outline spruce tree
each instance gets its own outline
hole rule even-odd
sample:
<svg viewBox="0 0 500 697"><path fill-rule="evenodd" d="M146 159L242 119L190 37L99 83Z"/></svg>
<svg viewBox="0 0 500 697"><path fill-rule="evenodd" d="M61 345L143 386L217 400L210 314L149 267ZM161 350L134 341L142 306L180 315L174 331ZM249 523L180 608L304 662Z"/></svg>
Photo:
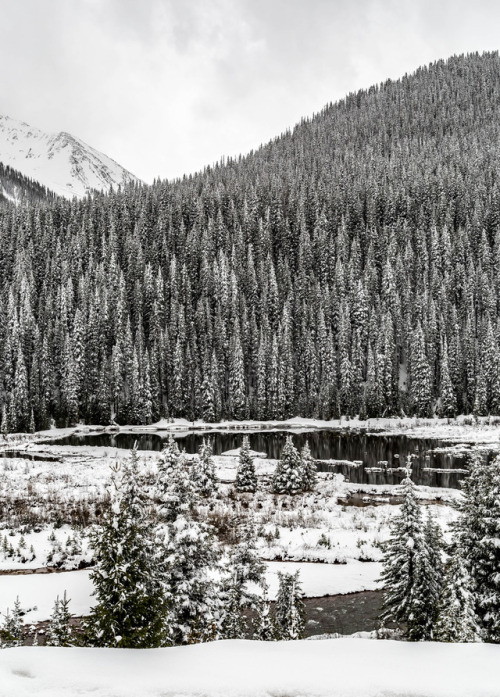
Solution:
<svg viewBox="0 0 500 697"><path fill-rule="evenodd" d="M299 577L299 570L294 574L290 574L278 572L279 586L275 609L275 635L277 640L293 640L302 638L304 633L305 625L305 611Z"/></svg>
<svg viewBox="0 0 500 697"><path fill-rule="evenodd" d="M253 458L250 452L249 436L244 436L240 450L238 466L235 486L237 491L255 493L257 486L257 477L255 471L255 467Z"/></svg>
<svg viewBox="0 0 500 697"><path fill-rule="evenodd" d="M418 614L418 605L421 599L418 594L419 587L418 574L422 569L420 562L423 545L422 518L420 508L416 498L416 488L408 475L403 481L401 486L404 499L399 515L394 518L391 525L391 535L384 548L384 553L382 578L384 583L384 597L381 618L383 622L393 622L406 625L411 636L415 637L419 635Z"/></svg>
<svg viewBox="0 0 500 697"><path fill-rule="evenodd" d="M23 615L20 604L19 597L17 597L12 611L8 608L5 614L3 624L0 630L0 647L5 648L22 646L23 642L22 636L23 632Z"/></svg>
<svg viewBox="0 0 500 697"><path fill-rule="evenodd" d="M458 550L462 557L466 568L471 577L476 604L475 608L478 616L482 636L487 642L500 643L500 548L497 543L500 538L500 456L488 462L479 454L472 456L470 464L470 475L462 481L463 497L458 506L460 516L455 526Z"/></svg>
<svg viewBox="0 0 500 697"><path fill-rule="evenodd" d="M163 566L162 576L171 600L168 618L169 637L174 644L190 644L212 640L218 638L221 610L221 601L218 594L218 588L213 576L213 570L217 568L219 563L219 555L212 528L205 524L193 521L189 515L180 514L169 524L164 537Z"/></svg>
<svg viewBox="0 0 500 697"><path fill-rule="evenodd" d="M69 610L69 600L66 595L66 590L62 599L56 598L52 615L51 616L47 633L47 637L46 646L52 646L66 647L72 645L72 631L70 623L72 616Z"/></svg>
<svg viewBox="0 0 500 697"><path fill-rule="evenodd" d="M303 474L302 465L299 453L293 444L292 437L287 435L286 440L281 456L276 468L273 479L273 492L279 494L296 494L302 492L303 488Z"/></svg>
<svg viewBox="0 0 500 697"><path fill-rule="evenodd" d="M217 489L217 480L214 461L212 455L212 445L204 439L200 447L198 456L194 458L191 468L191 479L194 485L201 496L207 497L212 495Z"/></svg>
<svg viewBox="0 0 500 697"><path fill-rule="evenodd" d="M197 490L190 476L190 471L187 459L184 452L179 451L177 444L172 435L169 435L168 440L163 449L158 461L158 473L155 490L159 503L158 512L161 521L172 522L181 514L189 515L197 499Z"/></svg>
<svg viewBox="0 0 500 697"><path fill-rule="evenodd" d="M92 532L91 542L96 554L97 566L91 574L96 602L91 611L87 627L89 642L93 646L128 648L150 648L165 645L168 641L166 630L166 618L168 606L163 579L161 575L161 555L147 507L141 493L139 478L137 452L133 449L129 462L113 471L110 509L105 515L102 525Z"/></svg>
<svg viewBox="0 0 500 697"><path fill-rule="evenodd" d="M317 468L314 460L312 457L309 446L307 440L300 453L301 466L302 472L302 487L303 491L313 491L317 483Z"/></svg>
<svg viewBox="0 0 500 697"><path fill-rule="evenodd" d="M412 641L429 640L433 638L434 627L438 614L438 605L442 589L443 575L443 565L442 558L443 544L441 531L429 512L423 531L421 547L415 561L415 577L413 593L414 599L414 608L407 621L407 636Z"/></svg>
<svg viewBox="0 0 500 697"><path fill-rule="evenodd" d="M263 593L258 605L257 617L254 626L254 633L253 638L260 641L275 641L275 624L271 615L270 610L271 608L268 596L267 586L264 586Z"/></svg>
<svg viewBox="0 0 500 697"><path fill-rule="evenodd" d="M455 549L448 563L445 576L445 582L438 609L438 615L434 630L434 639L441 642L458 643L474 642L479 640L480 632L475 607L475 598L472 588L471 578L460 555L459 549Z"/></svg>

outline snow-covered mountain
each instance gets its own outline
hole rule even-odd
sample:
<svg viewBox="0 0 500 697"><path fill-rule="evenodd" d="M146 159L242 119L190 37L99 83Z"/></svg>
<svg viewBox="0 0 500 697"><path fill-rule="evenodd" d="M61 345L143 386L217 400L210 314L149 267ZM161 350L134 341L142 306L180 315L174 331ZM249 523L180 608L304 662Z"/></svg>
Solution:
<svg viewBox="0 0 500 697"><path fill-rule="evenodd" d="M67 133L48 134L25 123L0 115L0 162L15 169L24 175L38 182L57 194L69 198L74 196L81 197L91 190L102 190L107 191L111 188L140 180L110 158L77 138Z"/></svg>

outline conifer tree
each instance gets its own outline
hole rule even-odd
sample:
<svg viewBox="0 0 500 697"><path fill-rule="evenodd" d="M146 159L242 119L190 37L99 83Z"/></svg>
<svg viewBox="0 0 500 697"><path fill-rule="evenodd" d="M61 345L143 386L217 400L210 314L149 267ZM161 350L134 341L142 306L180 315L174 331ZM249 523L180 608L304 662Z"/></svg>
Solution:
<svg viewBox="0 0 500 697"><path fill-rule="evenodd" d="M70 600L68 599L65 591L62 599L56 598L52 615L51 616L48 628L46 646L53 646L66 647L72 645L72 630L70 624L72 616L69 610L69 604Z"/></svg>
<svg viewBox="0 0 500 697"><path fill-rule="evenodd" d="M212 445L208 442L204 438L200 447L198 456L194 458L191 468L191 479L195 487L201 496L209 497L217 490L217 480L214 461L212 455Z"/></svg>
<svg viewBox="0 0 500 697"><path fill-rule="evenodd" d="M411 362L411 388L416 416L427 417L431 416L432 410L432 392L431 373L429 363L425 351L425 346L423 332L419 322L413 337L413 342Z"/></svg>
<svg viewBox="0 0 500 697"><path fill-rule="evenodd" d="M97 557L97 567L91 574L96 602L90 613L87 629L90 645L126 648L150 648L164 645L169 641L166 632L167 599L161 571L161 555L148 512L140 490L137 451L133 450L129 461L121 468L117 466L113 472L110 510L106 513L101 527L96 529L90 538Z"/></svg>
<svg viewBox="0 0 500 697"><path fill-rule="evenodd" d="M293 640L302 638L305 627L305 612L298 570L295 574L290 574L278 572L279 586L275 609L275 635L278 640Z"/></svg>
<svg viewBox="0 0 500 697"><path fill-rule="evenodd" d="M159 500L159 506L158 510L160 519L166 522L173 522L180 514L189 515L197 500L197 490L190 476L189 466L185 454L179 451L177 444L172 435L170 435L161 453L158 463L158 474L155 492Z"/></svg>
<svg viewBox="0 0 500 697"><path fill-rule="evenodd" d="M479 640L480 633L477 616L475 610L475 599L473 591L471 578L464 564L459 551L455 549L448 563L445 576L445 582L438 609L438 615L434 630L434 639L441 642L460 643L474 642Z"/></svg>
<svg viewBox="0 0 500 697"><path fill-rule="evenodd" d="M258 611L256 621L254 627L254 639L261 641L275 641L275 625L272 617L270 611L271 608L268 596L267 586L264 586L263 593L258 605Z"/></svg>
<svg viewBox="0 0 500 697"><path fill-rule="evenodd" d="M414 609L408 618L407 629L407 636L412 641L429 640L433 638L434 627L438 614L439 601L442 589L443 575L443 567L442 556L443 544L441 531L429 512L423 531L421 547L415 561L415 577L413 593L414 599Z"/></svg>
<svg viewBox="0 0 500 697"><path fill-rule="evenodd" d="M20 604L19 597L17 597L12 611L8 608L5 614L3 624L0 630L0 647L4 648L11 647L22 646L23 620L23 615Z"/></svg>
<svg viewBox="0 0 500 697"><path fill-rule="evenodd" d="M302 491L313 491L317 483L317 470L316 465L309 448L307 440L300 453L301 466L302 472Z"/></svg>
<svg viewBox="0 0 500 697"><path fill-rule="evenodd" d="M294 446L291 436L287 436L285 444L279 461L276 468L273 479L273 491L278 494L293 494L300 493L303 488L303 474L300 456L297 450Z"/></svg>
<svg viewBox="0 0 500 697"><path fill-rule="evenodd" d="M453 386L451 381L448 363L448 353L446 339L443 346L443 355L441 363L441 383L440 387L441 403L441 407L440 411L442 416L447 417L453 417L456 415L457 405Z"/></svg>
<svg viewBox="0 0 500 697"><path fill-rule="evenodd" d="M219 563L219 556L212 529L208 525L196 522L188 515L180 514L168 526L163 543L163 576L171 601L168 617L169 636L174 644L190 644L212 640L218 638L221 610L221 602L218 595L218 589L212 573Z"/></svg>
<svg viewBox="0 0 500 697"><path fill-rule="evenodd" d="M243 492L248 492L252 493L256 491L257 485L257 479L255 471L255 467L253 458L250 452L249 436L244 436L241 448L240 449L238 466L235 486L238 491Z"/></svg>
<svg viewBox="0 0 500 697"><path fill-rule="evenodd" d="M418 610L419 597L418 593L419 587L418 575L422 568L420 561L423 546L422 519L420 508L416 498L416 488L408 475L403 481L401 486L404 499L399 515L394 518L391 527L391 536L385 544L382 577L384 584L384 598L381 619L388 622L404 623L408 628L408 633L413 637L419 637Z"/></svg>

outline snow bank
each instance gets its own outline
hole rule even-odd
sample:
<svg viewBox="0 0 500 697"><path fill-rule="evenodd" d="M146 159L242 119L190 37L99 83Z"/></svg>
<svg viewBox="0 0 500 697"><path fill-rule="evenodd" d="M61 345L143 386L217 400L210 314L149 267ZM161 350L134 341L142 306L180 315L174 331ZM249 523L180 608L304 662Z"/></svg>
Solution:
<svg viewBox="0 0 500 697"><path fill-rule="evenodd" d="M224 641L185 647L149 650L33 648L27 647L0 651L0 697L66 697L70 695L92 695L96 697L173 697L177 695L259 697L312 697L316 696L347 697L498 697L500 690L500 647L491 645L454 645L384 641L366 641L362 639L335 639L322 641L276 642Z"/></svg>

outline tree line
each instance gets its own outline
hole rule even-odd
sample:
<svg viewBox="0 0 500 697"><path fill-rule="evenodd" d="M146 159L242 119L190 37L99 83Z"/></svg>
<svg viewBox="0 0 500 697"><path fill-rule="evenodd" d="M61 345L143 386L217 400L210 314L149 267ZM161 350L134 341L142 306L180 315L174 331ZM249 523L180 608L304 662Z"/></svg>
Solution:
<svg viewBox="0 0 500 697"><path fill-rule="evenodd" d="M497 52L439 61L410 75L346 97L245 157L222 161L194 176L75 199L3 207L0 211L0 390L3 432L26 431L79 422L148 424L166 416L215 421L220 419L360 416L500 414L500 192L498 176L500 169L500 59Z"/></svg>

